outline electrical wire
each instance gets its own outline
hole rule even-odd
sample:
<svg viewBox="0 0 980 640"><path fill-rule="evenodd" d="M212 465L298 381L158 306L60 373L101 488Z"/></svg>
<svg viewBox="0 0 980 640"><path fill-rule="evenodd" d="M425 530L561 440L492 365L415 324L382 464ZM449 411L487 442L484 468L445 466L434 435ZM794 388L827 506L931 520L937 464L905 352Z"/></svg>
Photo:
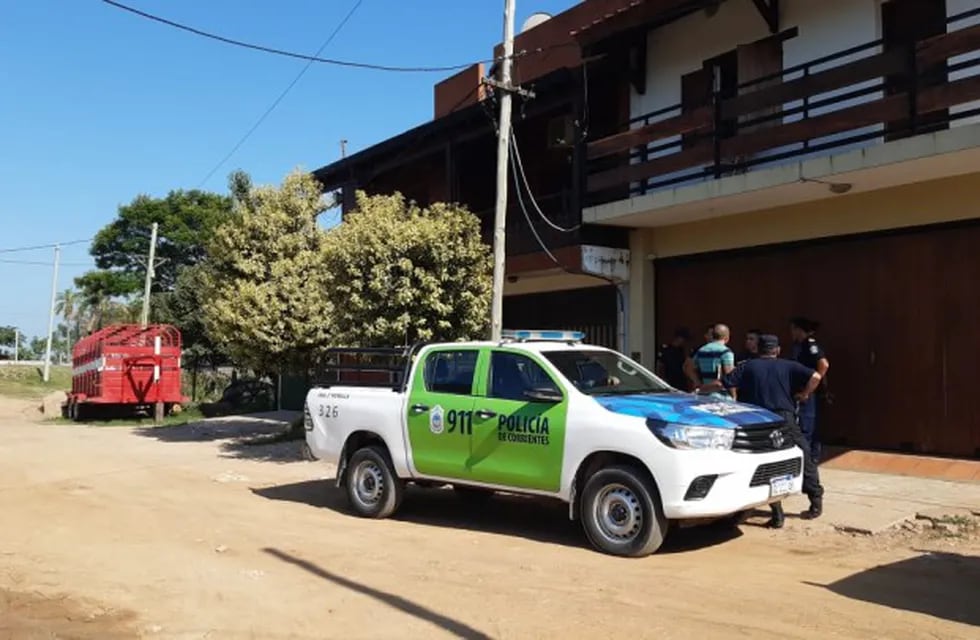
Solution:
<svg viewBox="0 0 980 640"><path fill-rule="evenodd" d="M413 73L437 73L463 70L479 63L490 64L504 58L478 60L459 64L440 66L401 66L377 64L330 58L323 58L247 42L212 33L131 7L115 0L102 0L105 4L156 22L203 37L235 46L286 57L339 66L379 71ZM557 49L580 46L575 42L565 42L513 53L510 59L516 59Z"/></svg>
<svg viewBox="0 0 980 640"><path fill-rule="evenodd" d="M519 206L535 239L542 250L557 267L569 274L590 277L604 281L613 286L617 294L617 298L621 312L625 310L625 301L624 296L619 286L620 283L613 278L603 275L589 272L565 265L552 252L537 231L525 204L519 184L515 190ZM516 163L510 162L515 181L517 181Z"/></svg>
<svg viewBox="0 0 980 640"><path fill-rule="evenodd" d="M200 189L238 150L251 136L274 110L305 74L313 64L314 60L310 59L306 64L244 135L238 141L230 151L213 167L199 184L197 188ZM363 0L357 0L345 16L316 51L313 57L318 56L333 40L345 26L363 2Z"/></svg>
<svg viewBox="0 0 980 640"><path fill-rule="evenodd" d="M515 184L515 192L520 208L535 239L545 254L558 266L564 268L563 264L560 261L551 251L539 234L534 224L523 199L523 195L517 170L517 164L512 160L510 166Z"/></svg>
<svg viewBox="0 0 980 640"><path fill-rule="evenodd" d="M87 238L85 239L75 240L64 242L21 247L0 249L0 253L5 253L29 251L51 248L69 246L84 243L91 242L94 238Z"/></svg>
<svg viewBox="0 0 980 640"><path fill-rule="evenodd" d="M113 0L101 0L106 4L156 22L203 37L236 46L281 56L333 65L381 71L419 73L458 71L469 67L476 63L470 62L463 64L440 66L414 66L416 67L384 65L329 58L322 58L317 55L308 55L290 51L242 41L212 33L149 13Z"/></svg>
<svg viewBox="0 0 980 640"><path fill-rule="evenodd" d="M575 232L581 228L581 223L569 228L563 227L555 223L546 216L534 197L526 175L517 142L515 132L512 130L510 138L510 146L514 156L514 163L519 173L524 186L528 193L528 197L532 205L537 213L548 226L557 231L567 233ZM516 188L519 192L521 188L521 183L515 175Z"/></svg>
<svg viewBox="0 0 980 640"><path fill-rule="evenodd" d="M0 259L0 264L7 264L30 265L51 267L54 264L51 262L36 261L24 260L20 260ZM72 266L79 267L89 267L94 266L90 263L70 262L59 262L59 266L72 267Z"/></svg>

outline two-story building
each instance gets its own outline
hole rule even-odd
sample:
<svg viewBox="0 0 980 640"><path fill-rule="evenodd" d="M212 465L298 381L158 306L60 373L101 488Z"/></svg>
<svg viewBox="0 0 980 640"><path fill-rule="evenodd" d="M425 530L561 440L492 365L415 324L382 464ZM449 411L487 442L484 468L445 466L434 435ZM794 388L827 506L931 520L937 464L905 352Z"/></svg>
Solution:
<svg viewBox="0 0 980 640"><path fill-rule="evenodd" d="M980 457L980 413L970 390L980 354L980 119L980 0L729 0L699 3L647 0L579 27L574 34L588 57L630 38L643 52L643 80L630 86L630 124L612 136L588 139L585 222L630 229L629 347L648 363L675 326L687 325L697 334L706 323L724 320L739 332L755 326L778 333L788 342L788 318L801 313L823 323L818 335L832 362L829 380L834 402L827 407L823 441L843 445ZM664 23L673 7L686 13L679 19Z"/></svg>
<svg viewBox="0 0 980 640"><path fill-rule="evenodd" d="M735 331L736 346L746 328L758 327L780 334L788 348L788 318L805 314L823 323L818 335L831 360L830 388L834 398L821 422L825 442L851 446L980 457L980 417L969 392L980 342L975 326L980 301L980 99L980 0L587 0L518 34L514 79L537 95L515 103L515 136L529 185L510 182L505 325L586 329L592 340L620 348L653 366L657 346L681 325L697 336L708 322L726 321ZM487 241L492 223L495 160L494 97L479 80L491 71L476 66L436 85L434 120L315 172L327 189L343 189L348 207L355 188L377 193L398 190L420 202L460 201L482 216ZM614 283L587 274L604 272Z"/></svg>
<svg viewBox="0 0 980 640"><path fill-rule="evenodd" d="M581 225L585 184L585 139L613 134L630 120L627 54L597 63L602 73L584 67L580 48L570 33L579 26L631 5L632 0L589 0L553 17L534 15L516 37L513 80L534 93L534 99L514 99L514 138L521 162L517 180L510 179L506 242L505 327L559 328L584 330L598 344L625 349L626 282L629 276L629 230L619 225ZM497 105L493 91L482 80L495 72L478 63L435 85L433 120L313 172L327 190L341 190L346 211L352 206L355 190L378 193L399 192L422 205L437 201L461 202L481 217L484 241L491 243L495 198Z"/></svg>

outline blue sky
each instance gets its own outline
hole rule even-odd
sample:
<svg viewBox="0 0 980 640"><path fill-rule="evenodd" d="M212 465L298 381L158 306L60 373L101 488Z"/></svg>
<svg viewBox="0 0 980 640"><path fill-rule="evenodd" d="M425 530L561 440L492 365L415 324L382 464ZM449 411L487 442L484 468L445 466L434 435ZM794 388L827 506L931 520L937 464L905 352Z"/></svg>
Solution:
<svg viewBox="0 0 980 640"><path fill-rule="evenodd" d="M234 47L145 20L95 0L0 0L0 232L0 249L89 238L114 217L117 207L141 193L161 195L174 188L195 189L306 63ZM203 187L224 192L227 174L235 168L246 169L257 183L276 182L297 165L310 170L339 158L340 139L348 139L348 152L355 152L432 118L433 85L450 73L395 74L315 64L245 144ZM321 56L392 65L441 66L488 58L501 36L503 0L366 0ZM127 5L237 39L312 54L353 6L354 0L120 0ZM8 263L2 260L51 262L52 249L0 254L0 325L13 324L32 336L46 332L52 273L49 266ZM63 248L59 290L91 266L87 243ZM517 26L534 11L557 13L575 4L574 0L518 0Z"/></svg>

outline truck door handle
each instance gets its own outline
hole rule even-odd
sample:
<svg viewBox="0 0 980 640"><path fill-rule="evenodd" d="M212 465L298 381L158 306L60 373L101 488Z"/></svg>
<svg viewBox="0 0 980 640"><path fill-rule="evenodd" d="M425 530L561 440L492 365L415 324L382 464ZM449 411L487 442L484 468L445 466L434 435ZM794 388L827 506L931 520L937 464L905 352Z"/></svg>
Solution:
<svg viewBox="0 0 980 640"><path fill-rule="evenodd" d="M414 413L420 413L428 411L430 409L429 406L421 404L412 405L411 410Z"/></svg>
<svg viewBox="0 0 980 640"><path fill-rule="evenodd" d="M481 419L489 419L497 416L496 412L488 410L480 410L476 412L476 416Z"/></svg>

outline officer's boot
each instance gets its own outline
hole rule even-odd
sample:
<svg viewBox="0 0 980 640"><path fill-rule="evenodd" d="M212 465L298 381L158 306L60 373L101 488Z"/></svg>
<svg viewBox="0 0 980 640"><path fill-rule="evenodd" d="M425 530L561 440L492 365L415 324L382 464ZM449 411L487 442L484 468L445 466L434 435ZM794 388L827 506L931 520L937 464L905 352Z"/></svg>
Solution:
<svg viewBox="0 0 980 640"><path fill-rule="evenodd" d="M772 514L771 518L767 525L769 528L778 529L783 528L785 519L784 511L781 502L777 502L772 504L771 503Z"/></svg>
<svg viewBox="0 0 980 640"><path fill-rule="evenodd" d="M822 497L811 497L809 509L801 513L801 519L812 520L818 518L822 515Z"/></svg>

